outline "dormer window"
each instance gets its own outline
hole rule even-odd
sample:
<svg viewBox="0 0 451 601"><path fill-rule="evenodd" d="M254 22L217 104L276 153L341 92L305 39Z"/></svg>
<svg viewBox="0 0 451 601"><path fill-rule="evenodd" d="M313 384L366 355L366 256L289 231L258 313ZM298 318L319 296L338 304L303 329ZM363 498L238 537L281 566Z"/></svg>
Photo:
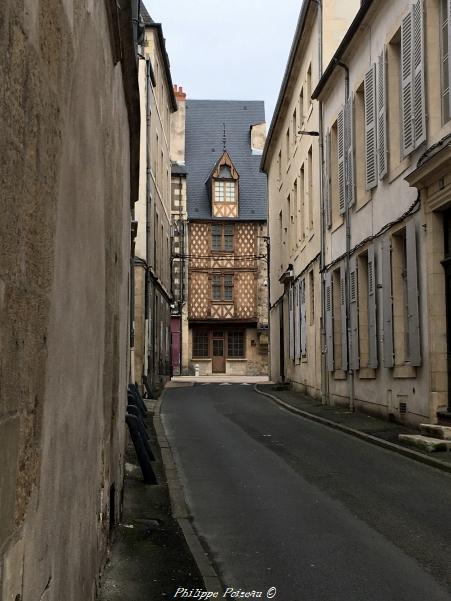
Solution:
<svg viewBox="0 0 451 601"><path fill-rule="evenodd" d="M210 189L209 192L211 196L212 208L212 217L238 217L239 187L239 176L228 153L225 151L215 165L207 183Z"/></svg>

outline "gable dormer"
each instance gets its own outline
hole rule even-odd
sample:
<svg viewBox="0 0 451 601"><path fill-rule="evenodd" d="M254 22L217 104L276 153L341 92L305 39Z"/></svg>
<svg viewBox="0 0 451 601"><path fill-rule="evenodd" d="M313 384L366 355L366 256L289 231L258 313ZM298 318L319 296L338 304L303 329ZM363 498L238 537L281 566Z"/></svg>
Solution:
<svg viewBox="0 0 451 601"><path fill-rule="evenodd" d="M238 217L239 201L239 175L233 164L228 152L225 151L215 165L207 183L212 206L212 217L234 218Z"/></svg>

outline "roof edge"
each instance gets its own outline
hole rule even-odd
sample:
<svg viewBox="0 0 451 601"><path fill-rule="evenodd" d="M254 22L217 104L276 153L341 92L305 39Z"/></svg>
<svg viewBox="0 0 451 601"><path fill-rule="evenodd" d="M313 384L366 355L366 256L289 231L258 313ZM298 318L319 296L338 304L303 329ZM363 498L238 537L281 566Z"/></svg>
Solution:
<svg viewBox="0 0 451 601"><path fill-rule="evenodd" d="M373 4L375 0L363 0L363 2L336 51L322 75L311 97L313 100L317 100L326 85L339 61L340 61L365 17L369 9Z"/></svg>
<svg viewBox="0 0 451 601"><path fill-rule="evenodd" d="M280 114L282 104L293 68L297 51L306 23L308 11L311 5L317 6L316 0L304 0L299 16L285 70L278 97L266 139L265 145L262 156L260 170L265 172L266 163L269 149L272 142L275 126Z"/></svg>
<svg viewBox="0 0 451 601"><path fill-rule="evenodd" d="M170 68L168 53L167 54L165 39L163 35L162 23L147 23L144 25L148 28L156 29L163 59L165 72L170 99L172 108L172 113L178 110L177 100L175 96L172 78Z"/></svg>

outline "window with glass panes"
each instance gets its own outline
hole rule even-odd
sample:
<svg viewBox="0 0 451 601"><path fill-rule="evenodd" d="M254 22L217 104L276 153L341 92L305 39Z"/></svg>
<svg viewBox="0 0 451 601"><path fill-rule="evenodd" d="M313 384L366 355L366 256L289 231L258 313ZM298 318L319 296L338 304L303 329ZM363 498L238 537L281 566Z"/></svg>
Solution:
<svg viewBox="0 0 451 601"><path fill-rule="evenodd" d="M212 274L212 301L233 301L233 274L227 274L223 275L221 274Z"/></svg>
<svg viewBox="0 0 451 601"><path fill-rule="evenodd" d="M234 230L232 224L212 224L212 251L226 251L230 252L233 251L233 242Z"/></svg>
<svg viewBox="0 0 451 601"><path fill-rule="evenodd" d="M245 356L244 349L244 331L228 331L228 356L237 358Z"/></svg>
<svg viewBox="0 0 451 601"><path fill-rule="evenodd" d="M234 181L228 181L217 180L215 183L215 202L235 202L235 187L236 185Z"/></svg>
<svg viewBox="0 0 451 601"><path fill-rule="evenodd" d="M444 123L450 120L449 93L449 70L448 63L449 65L448 30L448 13L447 6L448 0L441 0L441 56L442 82L442 88L441 92L442 98L442 115Z"/></svg>
<svg viewBox="0 0 451 601"><path fill-rule="evenodd" d="M207 331L197 330L193 330L193 357L198 357L200 358L209 356L209 336Z"/></svg>

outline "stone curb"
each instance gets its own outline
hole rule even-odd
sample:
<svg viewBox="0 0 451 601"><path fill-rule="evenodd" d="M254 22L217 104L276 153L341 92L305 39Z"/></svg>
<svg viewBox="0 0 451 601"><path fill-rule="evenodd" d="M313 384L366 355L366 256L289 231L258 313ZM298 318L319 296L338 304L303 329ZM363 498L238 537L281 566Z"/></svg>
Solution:
<svg viewBox="0 0 451 601"><path fill-rule="evenodd" d="M215 592L222 594L224 589L217 573L207 554L204 549L200 540L191 522L188 507L186 503L183 487L178 476L177 468L174 461L172 450L168 441L166 435L160 416L162 403L164 398L165 390L163 390L155 406L153 419L158 442L161 450L161 454L167 481L173 518L176 519L184 535L185 539L200 572L204 582L205 590Z"/></svg>
<svg viewBox="0 0 451 601"><path fill-rule="evenodd" d="M451 464L449 464L429 456L393 443L344 425L305 411L296 407L269 393L260 390L257 384L252 388L259 394L267 397L277 404L285 409L306 419L308 419L358 438L371 444L381 447L432 467L451 474Z"/></svg>

